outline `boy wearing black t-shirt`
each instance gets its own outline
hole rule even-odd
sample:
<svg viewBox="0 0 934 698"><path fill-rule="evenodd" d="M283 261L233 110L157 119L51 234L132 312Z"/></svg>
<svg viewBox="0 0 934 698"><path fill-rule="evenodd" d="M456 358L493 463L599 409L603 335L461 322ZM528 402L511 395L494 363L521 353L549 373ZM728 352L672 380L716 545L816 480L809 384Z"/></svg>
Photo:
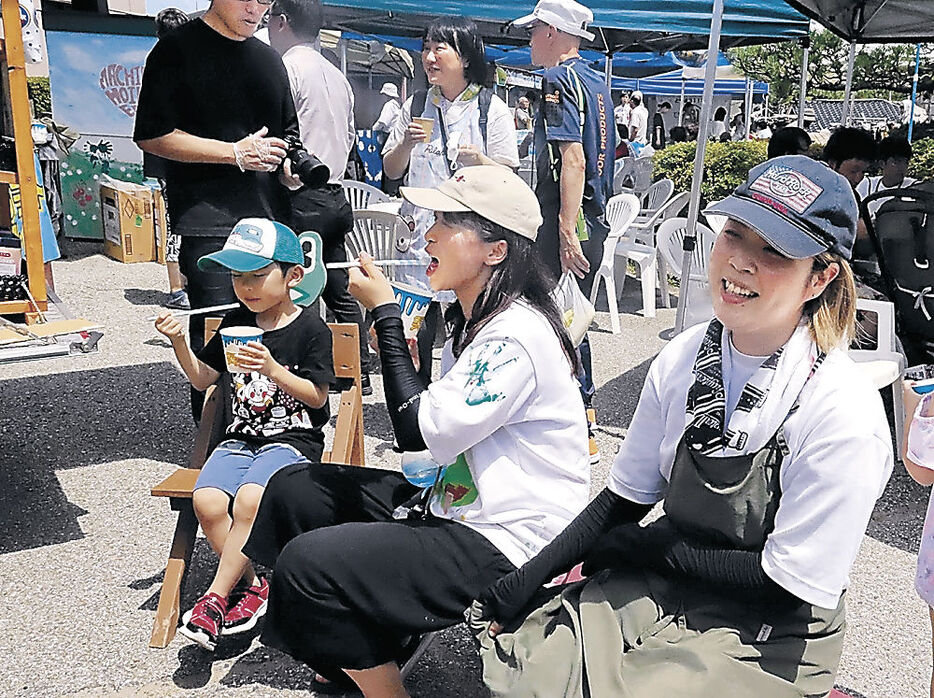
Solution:
<svg viewBox="0 0 934 698"><path fill-rule="evenodd" d="M267 9L268 3L237 0L213 0L207 12L159 40L147 58L138 103L133 139L143 151L166 158L169 215L174 233L180 235L179 265L188 282L187 289L192 309L233 302L229 281L224 271L198 269L198 258L220 249L233 226L242 218L261 217L288 223L290 212L288 192L277 174L286 152L285 135L299 136L297 117L285 67L275 51L252 36ZM196 351L202 347L204 316L195 314L189 322L190 340ZM193 413L200 414L200 398L193 393Z"/></svg>
<svg viewBox="0 0 934 698"><path fill-rule="evenodd" d="M199 268L221 267L231 271L234 292L243 306L226 315L219 330L197 356L186 342L182 324L167 311L156 320L156 329L170 339L180 365L194 387L203 391L227 372L232 385L232 422L226 432L230 438L217 446L201 469L193 496L193 508L211 545L220 556L219 568L208 590L184 616L181 634L212 651L220 634L233 634L251 629L265 612L269 584L257 575L241 550L250 532L266 483L277 470L301 460L319 461L323 450L322 426L329 420L328 389L334 378L330 331L313 308L300 308L293 303L289 293L303 278L303 253L297 237L287 226L265 219L245 219L236 224L222 250L198 259ZM225 328L251 329L263 340L225 349L222 335Z"/></svg>

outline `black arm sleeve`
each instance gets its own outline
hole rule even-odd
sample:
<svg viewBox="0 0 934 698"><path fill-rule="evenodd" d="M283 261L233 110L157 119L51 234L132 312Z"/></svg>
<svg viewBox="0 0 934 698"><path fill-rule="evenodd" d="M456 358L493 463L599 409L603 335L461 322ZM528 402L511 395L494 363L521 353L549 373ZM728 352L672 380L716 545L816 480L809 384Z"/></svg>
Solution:
<svg viewBox="0 0 934 698"><path fill-rule="evenodd" d="M772 600L800 600L768 577L762 567L762 552L697 547L683 540L673 546L665 557L666 561L673 571L688 576L699 579L713 585L741 590L756 591L759 598L766 597Z"/></svg>
<svg viewBox="0 0 934 698"><path fill-rule="evenodd" d="M401 310L397 303L386 303L371 310L378 341L386 402L397 444L403 451L419 451L427 448L420 431L418 420L418 408L424 387L419 379L407 347L401 319Z"/></svg>
<svg viewBox="0 0 934 698"><path fill-rule="evenodd" d="M502 623L507 622L515 617L541 587L559 573L568 570L577 563L581 561L603 532L621 523L640 521L652 507L628 501L605 488L568 526L565 530L522 567L503 577L484 591L479 598L485 607L485 614Z"/></svg>

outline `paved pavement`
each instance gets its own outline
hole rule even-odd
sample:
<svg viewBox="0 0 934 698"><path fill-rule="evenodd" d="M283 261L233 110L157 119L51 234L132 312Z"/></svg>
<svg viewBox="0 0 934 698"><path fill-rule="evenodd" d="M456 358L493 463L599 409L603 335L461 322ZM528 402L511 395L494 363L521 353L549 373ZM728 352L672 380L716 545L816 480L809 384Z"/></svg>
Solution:
<svg viewBox="0 0 934 698"><path fill-rule="evenodd" d="M0 658L0 696L308 696L311 673L284 655L265 648L254 638L223 647L212 656L178 638L164 651L146 646L174 520L166 501L149 497L148 488L185 461L192 433L184 378L175 366L170 348L146 321L164 298L165 270L154 264L123 265L95 253L93 245L73 245L76 254L56 266L59 293L80 316L100 321L108 328L98 355L0 366ZM854 570L848 598L848 632L837 684L851 696L925 696L931 661L930 629L925 608L913 591L914 562L928 495L898 468L876 510ZM661 309L654 321L641 318L638 283L629 281L622 304L622 333L592 332L597 383L598 435L604 459L594 471L594 494L602 487L612 458L630 420L651 359L664 344L675 312ZM427 698L485 696L471 640L461 628L453 628L432 647L408 681L412 695ZM367 462L398 468L377 376L374 396L365 400ZM212 576L214 557L200 538L183 604L187 607ZM607 313L598 313L600 327L609 328Z"/></svg>

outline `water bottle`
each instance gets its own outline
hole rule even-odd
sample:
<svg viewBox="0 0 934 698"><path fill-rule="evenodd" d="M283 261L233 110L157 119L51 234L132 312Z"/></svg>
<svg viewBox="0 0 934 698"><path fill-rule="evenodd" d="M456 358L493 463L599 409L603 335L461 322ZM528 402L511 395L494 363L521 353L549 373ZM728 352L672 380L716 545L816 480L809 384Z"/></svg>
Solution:
<svg viewBox="0 0 934 698"><path fill-rule="evenodd" d="M429 450L417 452L405 452L402 456L402 472L407 481L417 487L424 489L432 486L443 477L446 466L440 464L433 460Z"/></svg>

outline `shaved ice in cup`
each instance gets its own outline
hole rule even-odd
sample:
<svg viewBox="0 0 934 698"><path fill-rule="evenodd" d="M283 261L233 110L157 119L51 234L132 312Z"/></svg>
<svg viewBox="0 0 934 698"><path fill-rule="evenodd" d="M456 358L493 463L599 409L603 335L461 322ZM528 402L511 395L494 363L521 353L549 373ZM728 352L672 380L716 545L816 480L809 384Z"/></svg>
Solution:
<svg viewBox="0 0 934 698"><path fill-rule="evenodd" d="M239 365L237 357L241 348L245 347L249 341L262 342L264 331L258 327L240 326L219 329L223 345L226 364L228 372L242 372L243 370Z"/></svg>

